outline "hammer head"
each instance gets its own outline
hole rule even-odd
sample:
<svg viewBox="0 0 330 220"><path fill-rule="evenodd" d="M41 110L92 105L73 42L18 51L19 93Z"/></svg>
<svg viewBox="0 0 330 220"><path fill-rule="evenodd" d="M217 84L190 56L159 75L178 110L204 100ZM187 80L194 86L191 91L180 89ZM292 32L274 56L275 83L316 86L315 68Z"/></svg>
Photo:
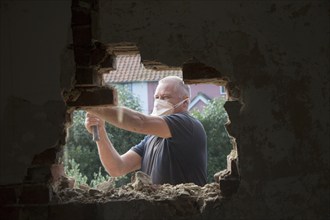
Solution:
<svg viewBox="0 0 330 220"><path fill-rule="evenodd" d="M118 102L117 92L114 88L105 86L100 86L102 87L77 87L68 92L63 92L63 97L68 107L80 108L93 107L115 106Z"/></svg>

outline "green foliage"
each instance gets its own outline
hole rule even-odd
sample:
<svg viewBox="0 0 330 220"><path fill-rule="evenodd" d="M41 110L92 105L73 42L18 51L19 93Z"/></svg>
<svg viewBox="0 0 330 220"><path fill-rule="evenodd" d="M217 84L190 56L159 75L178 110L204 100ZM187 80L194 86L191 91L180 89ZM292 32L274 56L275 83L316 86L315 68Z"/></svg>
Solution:
<svg viewBox="0 0 330 220"><path fill-rule="evenodd" d="M78 184L85 184L89 182L92 188L109 178L108 174L104 170L99 158L96 144L92 140L91 134L88 133L84 125L85 115L85 111L75 111L73 114L73 124L69 130L68 139L65 148L64 159L65 167L67 175L75 178ZM191 114L199 119L204 126L207 134L208 152L208 182L213 182L213 175L217 172L226 168L226 158L232 148L228 135L224 126L228 119L227 114L223 107L225 100L220 98L212 101L204 108L202 112L195 111ZM124 153L143 139L143 135L137 134L120 129L106 123L106 130L110 139L117 150L120 154ZM119 104L141 112L141 109L138 98L131 94L125 86L116 86L118 94ZM130 182L131 174L124 176L115 178L115 182L117 187Z"/></svg>
<svg viewBox="0 0 330 220"><path fill-rule="evenodd" d="M123 154L124 153L132 147L137 144L143 139L144 135L139 134L128 131L121 129L118 128L109 124L106 124L106 130L110 139L115 147L119 154ZM124 106L137 111L141 111L141 107L139 103L139 99L131 93L129 91L125 86L121 85L117 85L116 87L118 95L119 103L119 105Z"/></svg>
<svg viewBox="0 0 330 220"><path fill-rule="evenodd" d="M208 182L213 182L213 175L217 172L221 170L226 169L226 157L230 152L232 148L229 137L224 125L228 120L228 116L223 106L226 100L219 98L210 101L201 112L197 111L193 111L191 114L200 120L204 127L207 135L208 155Z"/></svg>
<svg viewBox="0 0 330 220"><path fill-rule="evenodd" d="M74 161L76 160L72 159L70 159L68 160L68 164L69 165L65 166L65 171L67 175L74 178L75 180L75 185L80 186L78 185L86 184L87 182L87 177L82 174L81 173L79 168L79 164Z"/></svg>
<svg viewBox="0 0 330 220"><path fill-rule="evenodd" d="M99 184L103 182L108 180L110 177L111 176L107 175L104 176L101 171L102 169L102 167L99 167L99 169L98 173L94 173L93 176L95 177L91 180L90 185L90 186L94 188Z"/></svg>
<svg viewBox="0 0 330 220"><path fill-rule="evenodd" d="M79 177L79 173L68 172L71 169L70 164L72 160L81 166L79 168L81 175L87 177L86 181L91 183L93 187L98 184L103 179L107 178L107 174L105 170L100 168L103 167L99 158L96 144L92 139L91 134L89 134L84 125L85 116L85 112L81 110L73 111L73 125L68 130L68 137L64 151L64 165L68 167L67 172L67 176L76 175L72 177ZM120 154L123 154L133 146L137 144L143 139L144 135L137 134L120 129L106 123L106 130L110 139L117 150ZM140 111L141 109L138 98L131 94L125 86L116 86L118 94L118 99L121 106L125 106L135 110ZM130 175L126 177L116 178L116 184L121 185L130 181Z"/></svg>

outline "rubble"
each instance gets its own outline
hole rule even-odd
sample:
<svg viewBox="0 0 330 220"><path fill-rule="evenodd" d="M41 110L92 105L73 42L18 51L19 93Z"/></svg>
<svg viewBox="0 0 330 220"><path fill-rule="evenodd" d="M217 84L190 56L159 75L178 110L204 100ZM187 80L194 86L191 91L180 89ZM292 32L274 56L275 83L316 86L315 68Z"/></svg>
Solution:
<svg viewBox="0 0 330 220"><path fill-rule="evenodd" d="M104 203L109 201L124 200L126 201L138 199L153 201L173 201L179 199L184 199L184 201L198 204L200 210L202 211L207 203L217 201L221 199L219 183L209 183L202 187L191 183L180 184L176 185L164 184L160 185L152 184L149 176L141 172L136 172L131 183L117 188L115 188L114 180L110 178L107 182L102 183L95 188L97 189L89 188L91 189L71 188L62 189L56 192L58 200L61 203L79 202L80 203Z"/></svg>

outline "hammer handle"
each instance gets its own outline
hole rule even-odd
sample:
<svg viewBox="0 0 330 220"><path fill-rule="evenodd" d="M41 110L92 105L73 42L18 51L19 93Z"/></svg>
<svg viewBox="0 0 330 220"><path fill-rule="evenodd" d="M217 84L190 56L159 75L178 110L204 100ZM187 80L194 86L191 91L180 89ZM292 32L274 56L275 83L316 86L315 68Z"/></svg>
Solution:
<svg viewBox="0 0 330 220"><path fill-rule="evenodd" d="M94 125L93 127L92 125L93 137L93 141L99 141L100 140L99 135L99 133L98 126Z"/></svg>

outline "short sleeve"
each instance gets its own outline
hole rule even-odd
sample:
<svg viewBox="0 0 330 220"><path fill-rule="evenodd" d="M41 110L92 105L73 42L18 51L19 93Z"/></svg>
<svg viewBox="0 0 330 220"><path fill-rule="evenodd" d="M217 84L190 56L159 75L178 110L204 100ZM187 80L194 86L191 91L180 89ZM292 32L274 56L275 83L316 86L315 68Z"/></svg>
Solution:
<svg viewBox="0 0 330 220"><path fill-rule="evenodd" d="M149 136L145 136L143 140L138 144L132 147L131 150L132 150L138 154L143 158L145 151L145 145L147 141Z"/></svg>

